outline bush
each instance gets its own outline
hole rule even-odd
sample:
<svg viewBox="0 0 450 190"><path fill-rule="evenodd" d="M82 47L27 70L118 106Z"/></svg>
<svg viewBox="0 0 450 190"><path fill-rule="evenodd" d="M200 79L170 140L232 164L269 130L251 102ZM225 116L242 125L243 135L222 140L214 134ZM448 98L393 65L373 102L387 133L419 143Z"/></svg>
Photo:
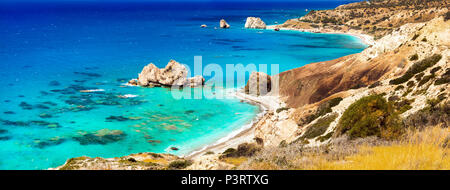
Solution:
<svg viewBox="0 0 450 190"><path fill-rule="evenodd" d="M411 127L420 129L429 126L433 126L441 124L441 127L448 127L450 124L450 104L447 102L440 106L438 104L440 101L437 99L433 100L428 101L428 106L421 110L420 110L413 114L409 116L405 119L404 124L407 127Z"/></svg>
<svg viewBox="0 0 450 190"><path fill-rule="evenodd" d="M445 73L439 78L435 81L435 85L437 85L446 84L450 82L450 69L447 69L446 72L447 73Z"/></svg>
<svg viewBox="0 0 450 190"><path fill-rule="evenodd" d="M404 86L402 85L400 85L396 87L395 90L396 91L404 89Z"/></svg>
<svg viewBox="0 0 450 190"><path fill-rule="evenodd" d="M319 119L317 122L312 125L307 129L302 137L304 139L309 139L314 138L321 135L325 133L329 126L331 122L332 122L337 118L337 114L333 114Z"/></svg>
<svg viewBox="0 0 450 190"><path fill-rule="evenodd" d="M352 139L360 137L376 136L388 139L398 138L402 131L398 114L396 114L392 105L387 103L383 96L379 95L373 95L364 97L349 106L342 116L340 120L336 131L339 136L345 133Z"/></svg>
<svg viewBox="0 0 450 190"><path fill-rule="evenodd" d="M436 64L442 57L442 56L438 54L434 54L433 56L426 58L414 64L408 69L404 75L398 78L394 79L389 82L392 86L393 85L401 84L407 81L412 78L415 74L422 72L428 68Z"/></svg>
<svg viewBox="0 0 450 190"><path fill-rule="evenodd" d="M429 72L432 74L434 74L442 68L439 66L434 68Z"/></svg>
<svg viewBox="0 0 450 190"><path fill-rule="evenodd" d="M446 21L450 19L450 11L446 11L448 12L445 14L444 20Z"/></svg>
<svg viewBox="0 0 450 190"><path fill-rule="evenodd" d="M276 113L279 113L286 110L289 110L289 108L284 107L282 108L278 108L276 111Z"/></svg>
<svg viewBox="0 0 450 190"><path fill-rule="evenodd" d="M409 81L407 84L408 88L410 88L414 86L415 85L414 81Z"/></svg>
<svg viewBox="0 0 450 190"><path fill-rule="evenodd" d="M378 81L374 83L369 86L368 88L371 89L381 85L381 83L382 82Z"/></svg>
<svg viewBox="0 0 450 190"><path fill-rule="evenodd" d="M424 73L422 72L416 75L415 76L416 81L420 81L424 75Z"/></svg>
<svg viewBox="0 0 450 190"><path fill-rule="evenodd" d="M192 161L186 160L175 160L168 164L169 168L178 169L183 169L191 165L192 165Z"/></svg>
<svg viewBox="0 0 450 190"><path fill-rule="evenodd" d="M408 59L411 61L412 61L418 60L418 54L417 53L413 55Z"/></svg>

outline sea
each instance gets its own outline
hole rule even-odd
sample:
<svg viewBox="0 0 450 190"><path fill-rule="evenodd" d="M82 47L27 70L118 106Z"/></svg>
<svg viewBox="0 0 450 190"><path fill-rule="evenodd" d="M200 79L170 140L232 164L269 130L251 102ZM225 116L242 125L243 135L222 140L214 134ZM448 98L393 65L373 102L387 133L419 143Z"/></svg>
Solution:
<svg viewBox="0 0 450 190"><path fill-rule="evenodd" d="M350 1L272 2L119 2L4 2L0 2L0 169L24 170L53 168L64 164L67 159L82 156L111 158L142 152L169 153L182 156L212 144L251 123L262 110L257 106L233 97L223 99L193 98L174 98L174 89L133 87L124 85L128 80L135 78L145 65L152 63L162 68L172 59L193 68L195 56L201 56L203 67L213 63L224 68L228 64L278 65L278 72L300 67L310 63L329 60L360 52L367 47L360 39L348 35L250 29L243 28L248 16L260 17L267 25L280 24L289 19L302 17L310 10L329 9ZM228 29L219 29L219 19L224 19L232 26ZM237 90L246 83L238 83L230 85ZM214 76L204 76L208 80Z"/></svg>

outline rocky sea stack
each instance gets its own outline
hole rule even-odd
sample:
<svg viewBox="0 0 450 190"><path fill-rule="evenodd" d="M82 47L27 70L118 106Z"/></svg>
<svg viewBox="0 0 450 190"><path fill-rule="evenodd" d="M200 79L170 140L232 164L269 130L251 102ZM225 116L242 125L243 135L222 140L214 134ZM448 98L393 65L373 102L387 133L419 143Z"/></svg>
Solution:
<svg viewBox="0 0 450 190"><path fill-rule="evenodd" d="M230 27L230 25L223 19L221 19L220 22L220 28L225 28L225 29Z"/></svg>
<svg viewBox="0 0 450 190"><path fill-rule="evenodd" d="M256 17L248 17L245 24L245 28L256 29L266 29L266 24L260 19L262 18Z"/></svg>
<svg viewBox="0 0 450 190"><path fill-rule="evenodd" d="M246 94L255 95L257 96L264 95L270 92L271 90L271 76L261 72L252 72L248 81L244 89L244 90Z"/></svg>
<svg viewBox="0 0 450 190"><path fill-rule="evenodd" d="M201 76L197 76L190 78L187 77L188 72L187 68L183 65L179 63L172 59L166 66L165 68L161 69L157 67L151 63L143 68L137 79L133 79L128 82L129 85L136 85L146 87L159 87L164 86L168 87L173 86L194 87L198 87L204 85L205 79Z"/></svg>

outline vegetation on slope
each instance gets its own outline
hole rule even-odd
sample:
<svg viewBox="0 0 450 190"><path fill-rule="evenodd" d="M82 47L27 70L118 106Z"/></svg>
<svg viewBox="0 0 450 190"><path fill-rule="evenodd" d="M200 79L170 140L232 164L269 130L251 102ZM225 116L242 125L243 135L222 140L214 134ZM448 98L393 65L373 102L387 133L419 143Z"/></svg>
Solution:
<svg viewBox="0 0 450 190"><path fill-rule="evenodd" d="M414 64L408 69L404 75L398 78L394 79L389 82L391 85L396 84L401 84L408 81L410 79L416 74L420 73L424 71L428 68L434 65L440 60L441 60L442 56L438 54L436 54L432 56L424 59Z"/></svg>

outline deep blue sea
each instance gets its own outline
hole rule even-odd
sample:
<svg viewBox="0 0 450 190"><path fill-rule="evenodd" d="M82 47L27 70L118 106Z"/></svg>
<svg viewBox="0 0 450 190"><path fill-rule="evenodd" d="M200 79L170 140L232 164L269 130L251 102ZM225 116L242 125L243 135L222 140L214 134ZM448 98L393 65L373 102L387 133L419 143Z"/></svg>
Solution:
<svg viewBox="0 0 450 190"><path fill-rule="evenodd" d="M344 2L324 2L294 3L217 3L67 3L39 4L21 3L0 3L0 169L44 169L61 165L69 158L86 155L92 157L117 157L140 152L169 152L180 156L212 143L251 122L260 111L258 107L233 99L173 99L170 89L129 87L122 85L128 80L136 77L143 67L151 62L162 68L172 59L187 65L193 65L194 56L203 56L203 65L214 63L223 66L227 64L278 64L280 72L314 62L329 60L362 51L366 46L358 39L346 35L318 34L287 31L255 30L244 29L245 18L249 16L259 16L268 24L281 23L288 19L306 15L305 9L324 9L333 8ZM215 29L222 17L231 25L231 29ZM100 89L105 91L86 93L81 90ZM134 95L137 97L123 98L122 95ZM205 23L208 28L199 28ZM169 148L178 147L178 152ZM235 84L238 88L244 84Z"/></svg>

